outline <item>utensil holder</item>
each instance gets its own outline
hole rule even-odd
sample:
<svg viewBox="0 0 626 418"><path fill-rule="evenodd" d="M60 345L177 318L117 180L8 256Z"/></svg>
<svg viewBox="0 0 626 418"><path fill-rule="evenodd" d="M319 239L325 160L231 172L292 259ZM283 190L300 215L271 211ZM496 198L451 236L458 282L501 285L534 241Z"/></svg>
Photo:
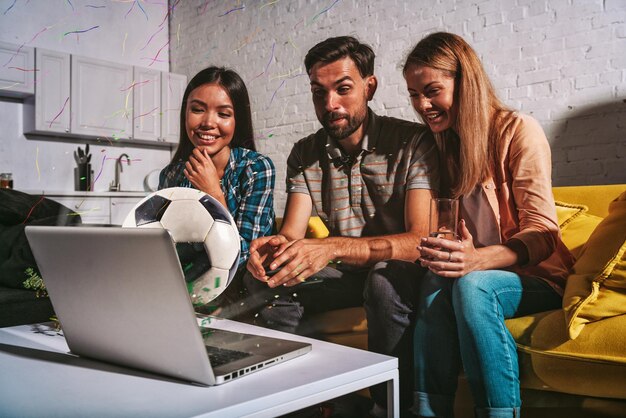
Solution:
<svg viewBox="0 0 626 418"><path fill-rule="evenodd" d="M80 164L74 169L75 191L86 191L91 190L91 186L92 182L93 172L91 169L91 164Z"/></svg>

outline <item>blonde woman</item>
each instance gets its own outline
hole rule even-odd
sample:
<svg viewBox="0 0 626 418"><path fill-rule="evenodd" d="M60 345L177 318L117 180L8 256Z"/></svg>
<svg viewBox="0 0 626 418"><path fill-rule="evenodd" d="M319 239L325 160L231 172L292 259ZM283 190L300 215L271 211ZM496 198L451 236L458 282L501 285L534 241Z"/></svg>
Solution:
<svg viewBox="0 0 626 418"><path fill-rule="evenodd" d="M459 36L449 33L434 33L421 40L408 56L403 71L413 108L434 134L441 157L441 191L444 196L460 199L460 216L458 240L424 237L418 247L424 275L416 279L419 283L418 301L414 304L415 326L413 338L414 367L415 371L413 413L425 417L451 417L459 371L463 368L471 387L478 417L518 417L521 404L516 344L504 324L505 319L560 307L565 279L573 263L572 257L561 241L551 187L551 160L549 144L541 127L533 118L508 109L499 101L475 51ZM368 308L368 315L386 314L390 317L406 314L402 303L393 302L397 310ZM373 276L370 286L389 293L391 288L401 288Z"/></svg>

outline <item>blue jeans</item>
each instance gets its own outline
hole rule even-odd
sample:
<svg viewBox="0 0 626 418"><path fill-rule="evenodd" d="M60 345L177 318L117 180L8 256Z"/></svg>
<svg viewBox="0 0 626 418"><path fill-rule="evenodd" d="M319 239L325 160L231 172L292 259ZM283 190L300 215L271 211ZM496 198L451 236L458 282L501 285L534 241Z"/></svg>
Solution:
<svg viewBox="0 0 626 418"><path fill-rule="evenodd" d="M414 360L415 376L414 413L423 417L452 417L458 375L462 364L473 395L477 417L517 417L521 406L518 361L515 342L505 325L504 320L561 307L561 298L554 289L542 280L530 277L523 277L509 271L492 270L472 272L458 279L443 278L429 271L421 279L414 338Z"/></svg>

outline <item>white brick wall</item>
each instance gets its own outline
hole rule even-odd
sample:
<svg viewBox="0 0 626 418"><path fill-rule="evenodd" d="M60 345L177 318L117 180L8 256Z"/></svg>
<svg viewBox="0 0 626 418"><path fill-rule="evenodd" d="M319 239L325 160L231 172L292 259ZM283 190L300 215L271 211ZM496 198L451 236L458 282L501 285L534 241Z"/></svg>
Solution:
<svg viewBox="0 0 626 418"><path fill-rule="evenodd" d="M175 7L170 23L171 45L171 71L192 75L211 64L228 66L238 71L245 80L251 95L258 148L275 161L277 169L276 208L281 214L284 206L285 161L293 142L319 128L311 103L307 76L296 76L304 72L303 58L310 47L329 36L352 35L371 45L377 54L375 71L379 79L379 89L371 106L377 113L415 120L400 70L405 56L416 42L429 32L443 30L460 34L478 51L501 97L508 105L535 116L543 126L552 145L554 185L626 183L626 0L355 0L240 0L236 1L182 0ZM228 11L243 6L241 10Z"/></svg>

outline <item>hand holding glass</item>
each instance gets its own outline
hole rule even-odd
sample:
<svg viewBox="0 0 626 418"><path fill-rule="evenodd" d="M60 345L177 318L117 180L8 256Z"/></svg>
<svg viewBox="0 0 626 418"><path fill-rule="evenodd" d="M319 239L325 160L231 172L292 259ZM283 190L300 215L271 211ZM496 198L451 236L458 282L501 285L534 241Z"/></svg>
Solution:
<svg viewBox="0 0 626 418"><path fill-rule="evenodd" d="M441 198L431 198L430 212L429 237L433 237L454 240L457 238L457 232L459 201L459 199Z"/></svg>

